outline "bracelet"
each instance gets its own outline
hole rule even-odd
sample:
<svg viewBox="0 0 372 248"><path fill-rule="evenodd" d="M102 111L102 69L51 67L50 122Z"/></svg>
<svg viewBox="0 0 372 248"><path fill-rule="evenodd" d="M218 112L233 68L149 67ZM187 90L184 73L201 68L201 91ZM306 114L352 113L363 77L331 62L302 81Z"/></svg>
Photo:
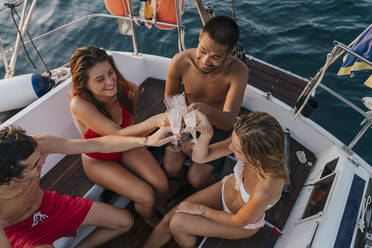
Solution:
<svg viewBox="0 0 372 248"><path fill-rule="evenodd" d="M201 210L199 215L201 216L205 216L205 215L207 208L206 206L201 205L198 207L203 209Z"/></svg>
<svg viewBox="0 0 372 248"><path fill-rule="evenodd" d="M205 216L207 209L207 207L205 206L202 212L201 216Z"/></svg>

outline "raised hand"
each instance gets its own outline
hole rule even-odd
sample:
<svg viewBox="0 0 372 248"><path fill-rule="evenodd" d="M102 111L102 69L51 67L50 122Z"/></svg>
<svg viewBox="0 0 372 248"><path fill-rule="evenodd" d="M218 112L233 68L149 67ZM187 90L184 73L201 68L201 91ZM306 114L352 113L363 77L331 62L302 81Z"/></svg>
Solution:
<svg viewBox="0 0 372 248"><path fill-rule="evenodd" d="M197 111L196 114L196 125L195 130L200 132L202 134L213 134L213 129L206 115L199 111Z"/></svg>
<svg viewBox="0 0 372 248"><path fill-rule="evenodd" d="M175 136L174 136L170 127L161 127L159 130L150 136L148 137L146 146L147 145L150 146L162 146L170 142L175 139Z"/></svg>
<svg viewBox="0 0 372 248"><path fill-rule="evenodd" d="M197 110L201 112L206 115L212 114L211 113L211 108L213 108L209 105L204 103L198 102L197 103L193 103L188 106L188 112L192 111L193 110Z"/></svg>

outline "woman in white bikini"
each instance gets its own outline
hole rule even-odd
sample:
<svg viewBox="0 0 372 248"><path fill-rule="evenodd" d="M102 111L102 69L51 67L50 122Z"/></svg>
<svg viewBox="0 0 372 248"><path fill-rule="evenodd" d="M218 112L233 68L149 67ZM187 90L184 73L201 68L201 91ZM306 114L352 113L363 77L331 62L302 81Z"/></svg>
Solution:
<svg viewBox="0 0 372 248"><path fill-rule="evenodd" d="M199 123L196 128L201 134L193 150L192 159L198 163L204 163L233 153L239 161L234 168L234 172L215 184L192 195L169 212L156 227L147 241L145 247L160 247L171 239L172 235L181 247L194 247L198 236L218 237L228 239L240 239L249 237L255 234L264 224L265 211L271 208L280 198L284 186L289 183L289 173L285 164L284 134L280 124L271 116L266 113L258 112L253 112L237 118L232 136L228 139L214 144L208 145L213 134L212 128L204 114L198 113Z"/></svg>

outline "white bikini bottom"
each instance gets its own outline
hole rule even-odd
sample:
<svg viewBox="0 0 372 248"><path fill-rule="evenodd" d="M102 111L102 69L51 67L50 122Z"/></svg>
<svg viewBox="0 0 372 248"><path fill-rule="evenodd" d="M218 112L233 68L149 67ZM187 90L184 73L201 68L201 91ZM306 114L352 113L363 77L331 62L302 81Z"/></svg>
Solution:
<svg viewBox="0 0 372 248"><path fill-rule="evenodd" d="M222 197L221 202L222 200L223 209L224 211L231 214L231 212L226 205L224 198L224 186L226 181L229 177L233 175L234 174L230 174L230 175L224 177L222 181ZM257 223L249 224L243 227L244 229L248 229L248 230L260 228L265 225L265 221L264 220L265 214L262 219L258 222Z"/></svg>

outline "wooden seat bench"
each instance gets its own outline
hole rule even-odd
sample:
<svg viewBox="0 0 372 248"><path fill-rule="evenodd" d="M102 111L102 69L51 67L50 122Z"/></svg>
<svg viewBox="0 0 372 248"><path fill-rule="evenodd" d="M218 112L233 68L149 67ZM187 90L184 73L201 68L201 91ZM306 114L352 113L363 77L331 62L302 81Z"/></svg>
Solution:
<svg viewBox="0 0 372 248"><path fill-rule="evenodd" d="M249 84L265 92L271 93L271 95L287 104L292 107L294 107L300 95L308 82L307 81L288 72L282 70L257 59L252 57L247 57L247 64L250 68L250 72L249 76L248 83Z"/></svg>

